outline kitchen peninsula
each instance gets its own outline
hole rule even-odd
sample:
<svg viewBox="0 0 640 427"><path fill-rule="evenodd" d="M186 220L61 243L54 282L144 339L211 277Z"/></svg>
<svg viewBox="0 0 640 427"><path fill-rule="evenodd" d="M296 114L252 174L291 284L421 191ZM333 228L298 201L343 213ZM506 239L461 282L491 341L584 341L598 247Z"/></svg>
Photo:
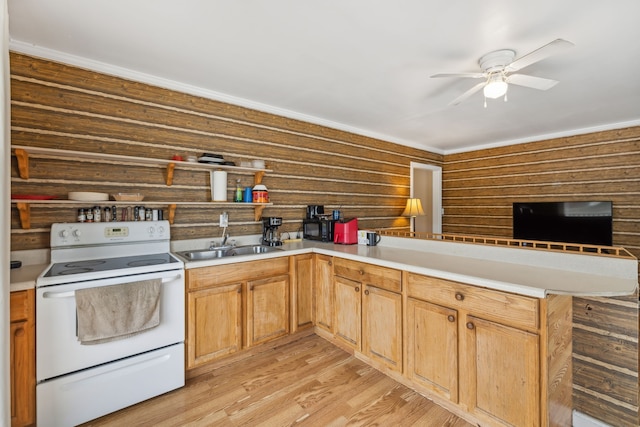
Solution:
<svg viewBox="0 0 640 427"><path fill-rule="evenodd" d="M572 370L571 359L572 296L610 296L632 294L637 288L637 260L622 249L616 256L542 250L385 236L379 246L337 245L307 241L285 244L283 250L256 256L222 258L208 261L187 262L188 324L188 367L199 373L215 360L217 367L231 354L257 348L257 344L299 332L309 333L300 317L312 317L313 331L400 382L420 392L470 422L485 425L568 425L571 421ZM207 323L206 311L231 316L223 322L229 329L218 333L199 329ZM238 262L247 262L243 269L232 267ZM269 319L268 325L258 319Z"/></svg>

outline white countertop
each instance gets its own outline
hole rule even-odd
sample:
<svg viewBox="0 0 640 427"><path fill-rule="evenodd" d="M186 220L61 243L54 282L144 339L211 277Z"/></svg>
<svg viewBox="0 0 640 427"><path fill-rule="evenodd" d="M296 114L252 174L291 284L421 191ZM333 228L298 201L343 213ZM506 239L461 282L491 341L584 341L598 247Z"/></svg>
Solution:
<svg viewBox="0 0 640 427"><path fill-rule="evenodd" d="M384 237L384 243L373 247L362 245L340 245L305 240L282 245L283 250L266 254L201 261L184 261L187 269L308 253L320 253L412 272L440 278L543 299L549 294L564 294L578 296L616 296L633 294L638 286L638 262L634 259L624 259L611 257L514 248L492 247L483 245Z"/></svg>
<svg viewBox="0 0 640 427"><path fill-rule="evenodd" d="M304 240L280 246L282 250L265 254L242 256L200 261L189 261L184 259L186 269L252 261L308 253L319 253L331 256L338 256L356 261L365 262L473 285L540 298L550 294L565 294L577 296L615 296L632 294L638 286L638 260L591 255L514 248L494 247L474 244L385 237L380 245L371 247L363 245L340 245ZM35 264L11 270L11 291L33 288L37 277L48 264Z"/></svg>

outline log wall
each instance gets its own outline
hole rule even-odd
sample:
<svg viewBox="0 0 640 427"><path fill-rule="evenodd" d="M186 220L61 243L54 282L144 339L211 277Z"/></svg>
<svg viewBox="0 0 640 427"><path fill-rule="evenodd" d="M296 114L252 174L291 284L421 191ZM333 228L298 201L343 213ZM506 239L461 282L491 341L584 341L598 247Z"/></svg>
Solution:
<svg viewBox="0 0 640 427"><path fill-rule="evenodd" d="M273 204L264 210L263 216L283 216L282 232L297 231L301 227L307 204L324 204L325 210L340 209L345 217L357 217L361 228L409 228L408 219L400 216L410 192L410 161L441 165L441 155L156 87L11 52L11 92L12 144L168 160L175 154L199 156L203 153L217 153L240 166L241 161L264 160L269 171L263 179ZM145 194L143 205L159 201L206 202L211 201L209 172L176 168L172 186L165 185L166 165L151 165L35 155L30 157L29 179L19 178L16 157L12 158L11 178L12 194L51 195L65 200L69 191L92 191L112 194L120 192ZM171 231L173 240L218 237L222 234L218 224L220 212L229 212L230 236L258 234L263 230L260 222L254 219L254 210L245 206L211 205L178 205ZM46 248L49 244L49 227L52 222L76 222L77 206L62 205L31 206L31 229L22 229L15 204L12 208L12 250ZM237 178L243 187L254 184L253 173L235 174L228 174L228 200L232 201Z"/></svg>
<svg viewBox="0 0 640 427"><path fill-rule="evenodd" d="M456 154L446 156L443 168L443 204L445 211L442 230L447 233L473 234L512 237L512 203L524 201L565 201L602 200L613 201L613 244L624 247L640 259L640 127L629 128ZM605 298L574 298L573 313L574 408L613 426L639 426L640 420L638 413L638 294L627 297Z"/></svg>

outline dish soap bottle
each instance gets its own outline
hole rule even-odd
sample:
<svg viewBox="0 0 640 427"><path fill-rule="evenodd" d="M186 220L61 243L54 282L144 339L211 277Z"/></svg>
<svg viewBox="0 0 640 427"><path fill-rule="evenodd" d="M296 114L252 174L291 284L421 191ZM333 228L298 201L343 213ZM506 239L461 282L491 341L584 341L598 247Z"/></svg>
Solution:
<svg viewBox="0 0 640 427"><path fill-rule="evenodd" d="M237 179L237 183L235 193L234 202L242 202L243 200L243 189L240 182L240 179Z"/></svg>

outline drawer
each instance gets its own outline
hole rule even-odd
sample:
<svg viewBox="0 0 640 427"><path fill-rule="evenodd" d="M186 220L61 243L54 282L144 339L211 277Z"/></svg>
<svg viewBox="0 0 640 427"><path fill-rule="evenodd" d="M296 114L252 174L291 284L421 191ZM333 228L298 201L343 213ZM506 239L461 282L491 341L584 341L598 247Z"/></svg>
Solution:
<svg viewBox="0 0 640 427"><path fill-rule="evenodd" d="M503 324L530 330L538 330L540 326L539 321L539 299L500 291L490 290L483 288L412 273L407 273L407 292L409 297L431 302L443 306L463 310L474 315L488 320L492 320Z"/></svg>
<svg viewBox="0 0 640 427"><path fill-rule="evenodd" d="M368 284L394 292L401 292L402 288L402 271L393 269L339 258L334 258L334 275L346 278L366 284Z"/></svg>
<svg viewBox="0 0 640 427"><path fill-rule="evenodd" d="M30 291L32 294L34 290L23 290L23 291L10 292L10 321L12 322L30 319L34 310L33 303L34 305L33 295L29 295Z"/></svg>
<svg viewBox="0 0 640 427"><path fill-rule="evenodd" d="M284 256L270 259L236 263L192 269L186 270L186 277L187 285L189 290L198 289L209 287L250 280L257 278L263 278L289 273L289 257Z"/></svg>

